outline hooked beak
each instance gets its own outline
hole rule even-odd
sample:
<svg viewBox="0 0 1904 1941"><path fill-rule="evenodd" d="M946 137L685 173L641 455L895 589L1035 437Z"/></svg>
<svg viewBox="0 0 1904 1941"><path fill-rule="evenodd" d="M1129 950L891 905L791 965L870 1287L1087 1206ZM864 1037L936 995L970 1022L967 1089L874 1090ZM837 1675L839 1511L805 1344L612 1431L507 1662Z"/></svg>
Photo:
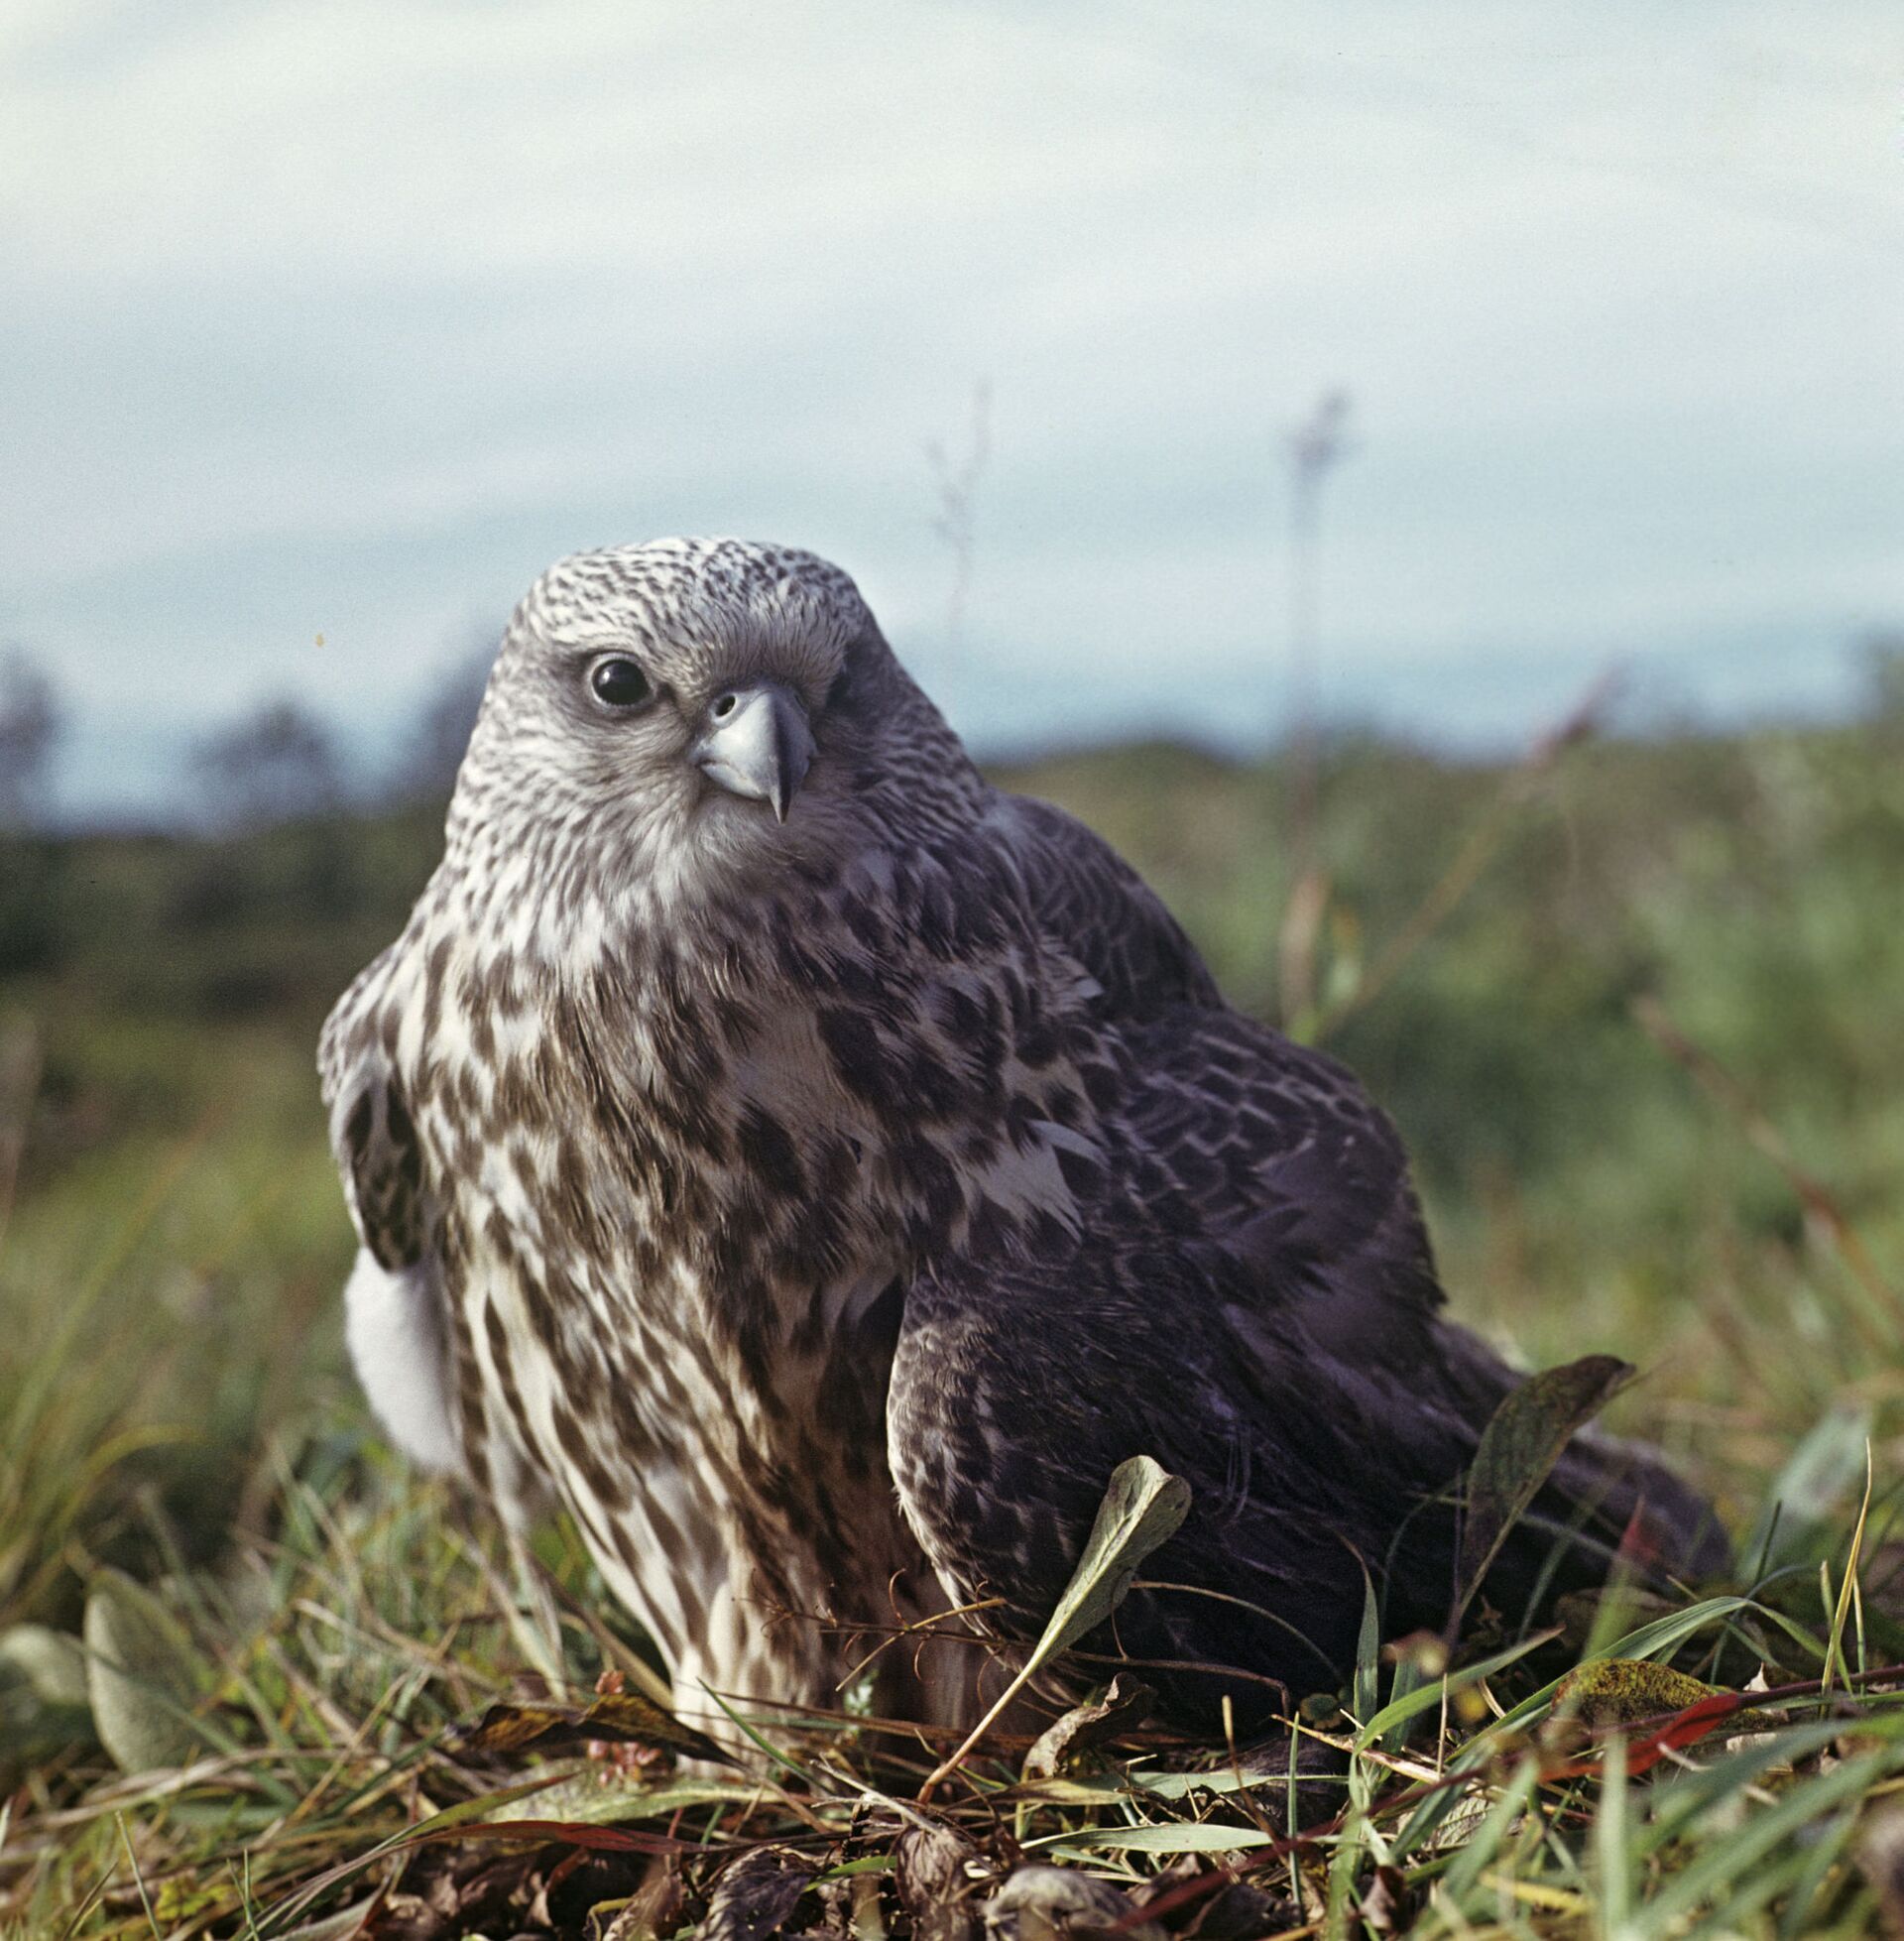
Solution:
<svg viewBox="0 0 1904 1941"><path fill-rule="evenodd" d="M791 689L776 681L765 680L723 691L708 708L705 731L692 753L693 763L715 784L739 797L770 802L778 821L784 822L792 798L809 768L815 746L804 705Z"/></svg>

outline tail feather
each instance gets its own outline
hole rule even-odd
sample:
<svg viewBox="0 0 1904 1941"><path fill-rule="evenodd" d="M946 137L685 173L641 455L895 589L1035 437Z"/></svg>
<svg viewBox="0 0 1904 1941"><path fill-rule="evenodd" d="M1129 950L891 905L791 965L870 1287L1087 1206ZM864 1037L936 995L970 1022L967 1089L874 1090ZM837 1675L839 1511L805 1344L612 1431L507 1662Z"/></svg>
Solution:
<svg viewBox="0 0 1904 1941"><path fill-rule="evenodd" d="M1672 1468L1661 1452L1646 1443L1618 1438L1591 1428L1578 1432L1554 1469L1547 1492L1574 1509L1586 1508L1589 1527L1601 1536L1614 1531L1618 1553L1650 1573L1682 1581L1696 1581L1725 1573L1732 1561L1731 1547L1711 1502Z"/></svg>

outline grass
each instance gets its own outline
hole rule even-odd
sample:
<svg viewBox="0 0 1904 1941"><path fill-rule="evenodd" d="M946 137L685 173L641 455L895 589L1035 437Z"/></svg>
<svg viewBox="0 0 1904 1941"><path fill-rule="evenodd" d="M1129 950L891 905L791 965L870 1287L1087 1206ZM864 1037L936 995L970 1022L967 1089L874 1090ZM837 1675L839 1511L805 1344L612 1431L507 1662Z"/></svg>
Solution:
<svg viewBox="0 0 1904 1941"><path fill-rule="evenodd" d="M0 995L0 1935L601 1933L674 1932L752 1896L834 1933L945 1936L1024 1858L1114 1885L1171 1933L1864 1934L1904 1889L1904 1700L1870 1671L1904 1660L1904 1531L1897 1526L1904 1261L1904 744L1885 718L1851 731L1584 747L1530 780L1346 743L1325 764L1312 1017L1397 1113L1417 1153L1456 1303L1547 1364L1604 1348L1643 1363L1617 1423L1667 1441L1718 1494L1740 1543L1737 1580L1570 1614L1567 1635L1526 1651L1478 1613L1451 1660L1375 1631L1348 1688L1308 1698L1287 1729L1306 1749L1296 1780L1136 1728L1029 1780L1023 1743L991 1736L918 1805L949 1745L840 1714L760 1728L777 1756L759 1776L695 1777L653 1756L502 1758L467 1729L492 1703L585 1698L604 1675L640 1689L650 1667L567 1530L538 1536L533 1598L483 1520L380 1446L343 1372L335 1300L350 1251L315 1110L308 1049L325 1000L393 927L429 863L427 814L309 826L212 846L165 839L41 844L10 880L35 886ZM1267 1009L1291 889L1275 857L1275 777L1162 748L1079 755L1043 767L1033 784L1095 821L1165 890L1240 1000ZM1700 1714L1666 1667L1721 1691L1797 1687L1742 1721ZM95 1711L75 1649L91 1589L93 1656L126 1674ZM98 1734L126 1753L166 1751L157 1770L121 1771ZM1630 1658L1661 1672L1577 1674Z"/></svg>
<svg viewBox="0 0 1904 1941"><path fill-rule="evenodd" d="M1219 1903L1262 1933L1342 1933L1382 1894L1417 1933L1867 1933L1877 1895L1858 1868L1859 1849L1904 1789L1904 1698L1869 1689L1868 1633L1834 1625L1836 1605L1798 1618L1773 1594L1711 1596L1602 1636L1578 1655L1585 1664L1679 1659L1699 1672L1733 1676L1758 1663L1803 1694L1757 1701L1751 1727L1668 1749L1684 1692L1569 1701L1523 1642L1436 1676L1422 1649L1368 1650L1341 1700L1308 1703L1290 1728L1338 1769L1301 1781L1307 1826L1292 1825L1288 1784L1139 1734L1050 1777L1021 1777L1022 1742L989 1742L923 1809L912 1803L944 1748L844 1715L764 1730L778 1761L762 1774L683 1779L569 1756L513 1767L472 1749L451 1730L524 1684L517 1605L503 1562L429 1491L351 1436L275 1443L272 1533L243 1540L215 1574L175 1574L169 1600L188 1626L189 1658L166 1673L190 1703L190 1743L166 1771L121 1776L78 1747L46 1761L23 1781L1 1856L16 1932L100 1934L351 1932L461 1933L454 1916L507 1905L514 1932L532 1926L538 1893L555 1932L582 1932L584 1907L666 1890L675 1928L700 1918L732 1867L763 1852L807 1877L816 1911L837 1882L892 1931L909 1925L898 1873L908 1828L935 1827L962 1841L964 1892L987 1893L1022 1859L1091 1871L1182 1925ZM561 1603L561 1662L575 1691L634 1662L580 1557L557 1547L545 1559ZM1816 1696L1837 1654L1844 1661L1832 1699ZM413 1898L448 1912L419 1927Z"/></svg>

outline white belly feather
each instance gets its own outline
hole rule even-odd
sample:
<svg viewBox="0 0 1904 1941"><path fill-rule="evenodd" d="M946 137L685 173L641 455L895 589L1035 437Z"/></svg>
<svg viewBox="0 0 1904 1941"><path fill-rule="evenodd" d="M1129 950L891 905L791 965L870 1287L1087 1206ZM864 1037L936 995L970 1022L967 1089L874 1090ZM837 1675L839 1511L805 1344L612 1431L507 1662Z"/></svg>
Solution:
<svg viewBox="0 0 1904 1941"><path fill-rule="evenodd" d="M448 1347L432 1256L406 1270L393 1272L382 1267L367 1249L361 1249L345 1288L346 1340L355 1370L381 1423L399 1448L424 1468L454 1473L463 1467L451 1399Z"/></svg>

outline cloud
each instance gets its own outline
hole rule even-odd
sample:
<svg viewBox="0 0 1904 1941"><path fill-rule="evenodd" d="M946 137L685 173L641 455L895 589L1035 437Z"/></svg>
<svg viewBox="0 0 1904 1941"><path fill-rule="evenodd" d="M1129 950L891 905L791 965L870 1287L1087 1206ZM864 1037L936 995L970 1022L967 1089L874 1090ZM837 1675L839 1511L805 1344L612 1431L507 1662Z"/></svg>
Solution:
<svg viewBox="0 0 1904 1941"><path fill-rule="evenodd" d="M1359 448L1329 488L1326 619L1340 667L1457 666L1490 643L1576 649L1904 611L1904 377L1893 342L1904 300L1904 193L1889 87L1904 42L1888 8L1393 6L904 6L225 4L165 8L22 0L0 32L0 238L14 287L0 402L16 458L0 485L0 626L53 654L81 705L197 720L294 680L336 709L371 719L417 692L477 612L499 613L548 556L579 545L669 530L749 530L822 546L856 569L927 660L938 653L949 564L932 532L925 440L959 435L976 377L993 381L995 454L979 494L979 571L970 628L1034 687L1094 668L1133 717L1154 707L1149 669L1172 656L1189 693L1272 656L1279 633L1282 435L1325 384L1356 391Z"/></svg>

